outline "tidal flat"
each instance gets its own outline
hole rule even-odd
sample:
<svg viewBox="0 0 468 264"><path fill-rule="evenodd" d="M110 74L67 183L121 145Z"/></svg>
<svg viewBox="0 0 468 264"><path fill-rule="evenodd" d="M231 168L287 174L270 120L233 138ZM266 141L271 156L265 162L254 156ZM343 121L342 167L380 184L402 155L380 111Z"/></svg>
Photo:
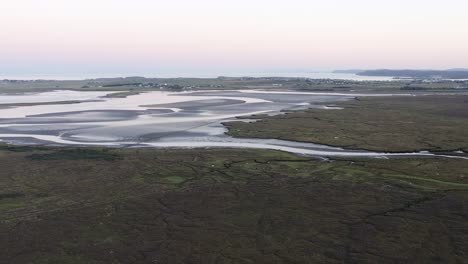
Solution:
<svg viewBox="0 0 468 264"><path fill-rule="evenodd" d="M57 91L37 94L36 102L49 100L51 102L27 106L21 105L25 101L35 102L33 95L0 96L0 100L10 103L11 107L7 109L0 109L0 139L8 143L19 144L63 145L126 147L157 147L161 148L194 147L219 147L279 149L302 154L330 154L345 155L345 150L310 144L297 144L293 142L285 142L277 140L246 139L236 139L225 135L226 130L222 123L244 115L259 114L275 115L287 110L304 109L308 107L321 107L318 103L347 100L352 97L344 95L307 93L296 94L285 91L272 94L251 90L236 91L182 92L153 91L129 95L123 98L107 96L112 92L83 92ZM74 104L61 104L65 98L73 98L74 94L78 98L90 100ZM367 155L357 151L352 155ZM54 104L53 99L59 100ZM20 104L14 107L14 103Z"/></svg>
<svg viewBox="0 0 468 264"><path fill-rule="evenodd" d="M267 149L287 151L292 153L316 156L384 157L397 155L402 156L425 156L434 154L412 151L402 150L402 153L390 153L386 151L353 150L327 146L333 144L317 145L321 142L299 143L294 136L289 138L274 135L275 127L267 128L268 131L255 134L251 133L252 138L246 138L238 132L240 128L233 128L233 124L240 126L256 126L251 121L244 122L239 117L246 117L255 114L252 118L267 117L256 125L264 125L268 119L285 116L289 123L298 120L283 113L313 108L333 112L337 109L326 105L353 100L358 96L373 97L377 94L356 94L302 92L283 90L270 91L252 90L220 90L214 91L172 92L162 91L154 91L130 94L125 97L108 96L113 92L92 92L58 91L34 94L0 96L0 101L9 102L10 108L0 110L0 139L6 143L19 144L61 145L156 148L195 148L218 147ZM302 125L288 123L284 128L295 128L291 135L297 132L307 136L313 130L301 131ZM65 98L73 98L83 100L74 104L62 104ZM398 94L378 94L379 96L394 97ZM23 105L26 100L35 105ZM308 120L303 119L304 124L313 124ZM409 94L400 94L399 97L409 97ZM226 124L230 130L227 136ZM348 113L348 108L342 111ZM235 123L229 121L241 120Z"/></svg>

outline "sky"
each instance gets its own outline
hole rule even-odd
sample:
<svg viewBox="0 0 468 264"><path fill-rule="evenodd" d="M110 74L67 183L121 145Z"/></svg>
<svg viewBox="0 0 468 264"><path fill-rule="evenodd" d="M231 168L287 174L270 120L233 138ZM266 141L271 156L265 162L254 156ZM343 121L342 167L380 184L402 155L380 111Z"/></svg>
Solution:
<svg viewBox="0 0 468 264"><path fill-rule="evenodd" d="M268 71L324 71L338 69L405 68L436 69L468 67L468 0L323 0L238 0L234 1L220 0L57 0L0 0L0 74L95 74L99 73L140 74L174 73L183 75L214 72L218 73Z"/></svg>

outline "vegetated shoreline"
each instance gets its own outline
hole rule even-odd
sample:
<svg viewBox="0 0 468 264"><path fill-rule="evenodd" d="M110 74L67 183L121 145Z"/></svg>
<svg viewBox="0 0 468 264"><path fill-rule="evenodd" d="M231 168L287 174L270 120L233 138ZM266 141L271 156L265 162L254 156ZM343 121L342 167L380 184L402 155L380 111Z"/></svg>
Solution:
<svg viewBox="0 0 468 264"><path fill-rule="evenodd" d="M317 158L329 160L340 159L371 159L384 157L388 159L399 159L404 158L422 159L426 158L431 159L435 158L446 159L461 159L468 160L468 153L461 150L445 151L436 152L423 150L419 151L386 152L353 148L345 148L339 147L343 151L339 151L335 154L313 154L290 151L283 149L279 149L262 147L224 146L226 145L214 146L157 146L141 144L104 145L95 144L91 145L85 143L79 144L54 143L18 144L5 143L0 141L0 149L12 150L25 148L26 149L35 150L33 149L55 151L75 149L87 150L100 149L117 150L121 149L136 150L180 150L182 151L211 149L214 150L246 150L269 151L277 151L300 157ZM362 155L357 156L352 153L348 154L341 154L347 151L369 151L370 153L362 153ZM287 140L293 142L310 144L312 142L295 141ZM320 146L336 147L336 146L316 144ZM333 152L333 150L321 150L325 152ZM299 147L289 147L293 148L302 149ZM277 147L283 147L281 144ZM308 148L303 149L308 151ZM287 148L289 146L283 146Z"/></svg>
<svg viewBox="0 0 468 264"><path fill-rule="evenodd" d="M252 131L255 131L255 125L262 124L263 121L272 121L282 122L274 118L279 116L291 114L306 114L310 111L320 110L321 109L310 108L303 110L296 110L288 111L272 116L244 116L236 117L240 120L245 119L254 119L254 122L232 121L222 123L228 130L226 134L233 137L242 138L256 138L285 140L294 142L319 144L324 146L337 147L349 150L363 150L367 151L391 153L408 153L427 152L435 154L440 154L458 152L463 155L467 155L467 151L464 147L446 148L419 148L395 150L384 146L372 148L357 144L352 145L359 145L353 148L350 145L337 143L337 144L330 143L329 141L323 140L302 140L280 135L275 136L274 133L264 137L260 134L256 133L252 134L248 132L243 132L237 133L241 124L252 124ZM356 106L354 105L347 105L346 102L337 102L331 103L343 109L334 109L337 111L344 111ZM355 97L352 101L357 102L361 101L361 97ZM422 95L425 96L436 96L431 94L429 95ZM371 109L366 109L366 111L371 111ZM372 99L380 99L376 97ZM328 101L327 105L330 105Z"/></svg>
<svg viewBox="0 0 468 264"><path fill-rule="evenodd" d="M18 107L31 106L50 105L55 105L74 104L86 103L95 102L99 102L103 100L70 100L68 101L59 101L41 102L21 103L12 103L0 104L0 108L7 108Z"/></svg>
<svg viewBox="0 0 468 264"><path fill-rule="evenodd" d="M332 147L341 148L345 150L356 151L367 151L372 152L381 151L385 153L394 154L402 153L403 154L410 154L414 153L416 155L420 152L427 152L433 154L442 154L446 153L448 154L452 154L459 151L468 156L468 153L461 148L453 149L435 150L431 149L417 149L404 151L384 150L378 150L366 148L355 148L347 146L337 144L335 145L331 144L327 144L317 141L305 141L290 139L285 139L281 137L266 138L258 137L256 138L261 139L273 139L282 140L300 143L310 143L325 146ZM235 135L231 135L228 130L225 134L232 137L237 138L251 139L255 139L255 137L246 137ZM225 127L229 129L233 126L229 124L231 123L238 122L236 121L231 121L227 122L221 122ZM296 110L290 112L302 112L305 110ZM261 121L261 119L258 119L254 122ZM237 117L241 119L244 117ZM252 116L247 116L250 118ZM277 114L280 115L282 114Z"/></svg>
<svg viewBox="0 0 468 264"><path fill-rule="evenodd" d="M148 91L139 91L129 90L127 91L123 91L110 93L104 96L101 97L104 98L125 98L129 96L136 95L143 93Z"/></svg>

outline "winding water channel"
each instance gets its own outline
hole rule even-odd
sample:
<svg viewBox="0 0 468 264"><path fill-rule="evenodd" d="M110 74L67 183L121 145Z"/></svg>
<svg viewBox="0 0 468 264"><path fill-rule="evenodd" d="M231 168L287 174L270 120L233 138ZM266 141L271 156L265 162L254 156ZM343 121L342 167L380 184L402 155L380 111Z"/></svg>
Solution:
<svg viewBox="0 0 468 264"><path fill-rule="evenodd" d="M148 92L121 98L105 97L112 92L56 91L30 94L0 95L0 141L15 144L66 145L124 147L183 148L202 148L213 147L271 149L306 155L329 157L338 156L367 157L418 156L440 156L458 158L464 157L440 155L425 152L415 153L384 153L356 150L351 150L315 144L271 139L247 139L233 138L225 135L226 130L221 123L231 120L238 116L245 116L255 114L277 114L285 110L297 110L312 107L328 109L326 104L351 99L358 94L341 94L282 91L229 90L221 91L169 92L159 91ZM359 96L376 96L371 94L359 94Z"/></svg>

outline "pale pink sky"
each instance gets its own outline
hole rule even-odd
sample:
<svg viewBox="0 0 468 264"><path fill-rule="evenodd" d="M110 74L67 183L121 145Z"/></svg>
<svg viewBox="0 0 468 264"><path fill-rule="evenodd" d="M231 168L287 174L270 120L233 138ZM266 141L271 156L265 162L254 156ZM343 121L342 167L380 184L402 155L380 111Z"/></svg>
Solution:
<svg viewBox="0 0 468 264"><path fill-rule="evenodd" d="M329 0L325 1L303 0L276 1L258 0L223 1L219 0L174 0L170 1L148 0L5 0L0 3L0 72L13 73L24 73L133 72L172 71L233 71L306 69L321 70L356 68L443 68L468 67L468 1L464 0L392 0Z"/></svg>

